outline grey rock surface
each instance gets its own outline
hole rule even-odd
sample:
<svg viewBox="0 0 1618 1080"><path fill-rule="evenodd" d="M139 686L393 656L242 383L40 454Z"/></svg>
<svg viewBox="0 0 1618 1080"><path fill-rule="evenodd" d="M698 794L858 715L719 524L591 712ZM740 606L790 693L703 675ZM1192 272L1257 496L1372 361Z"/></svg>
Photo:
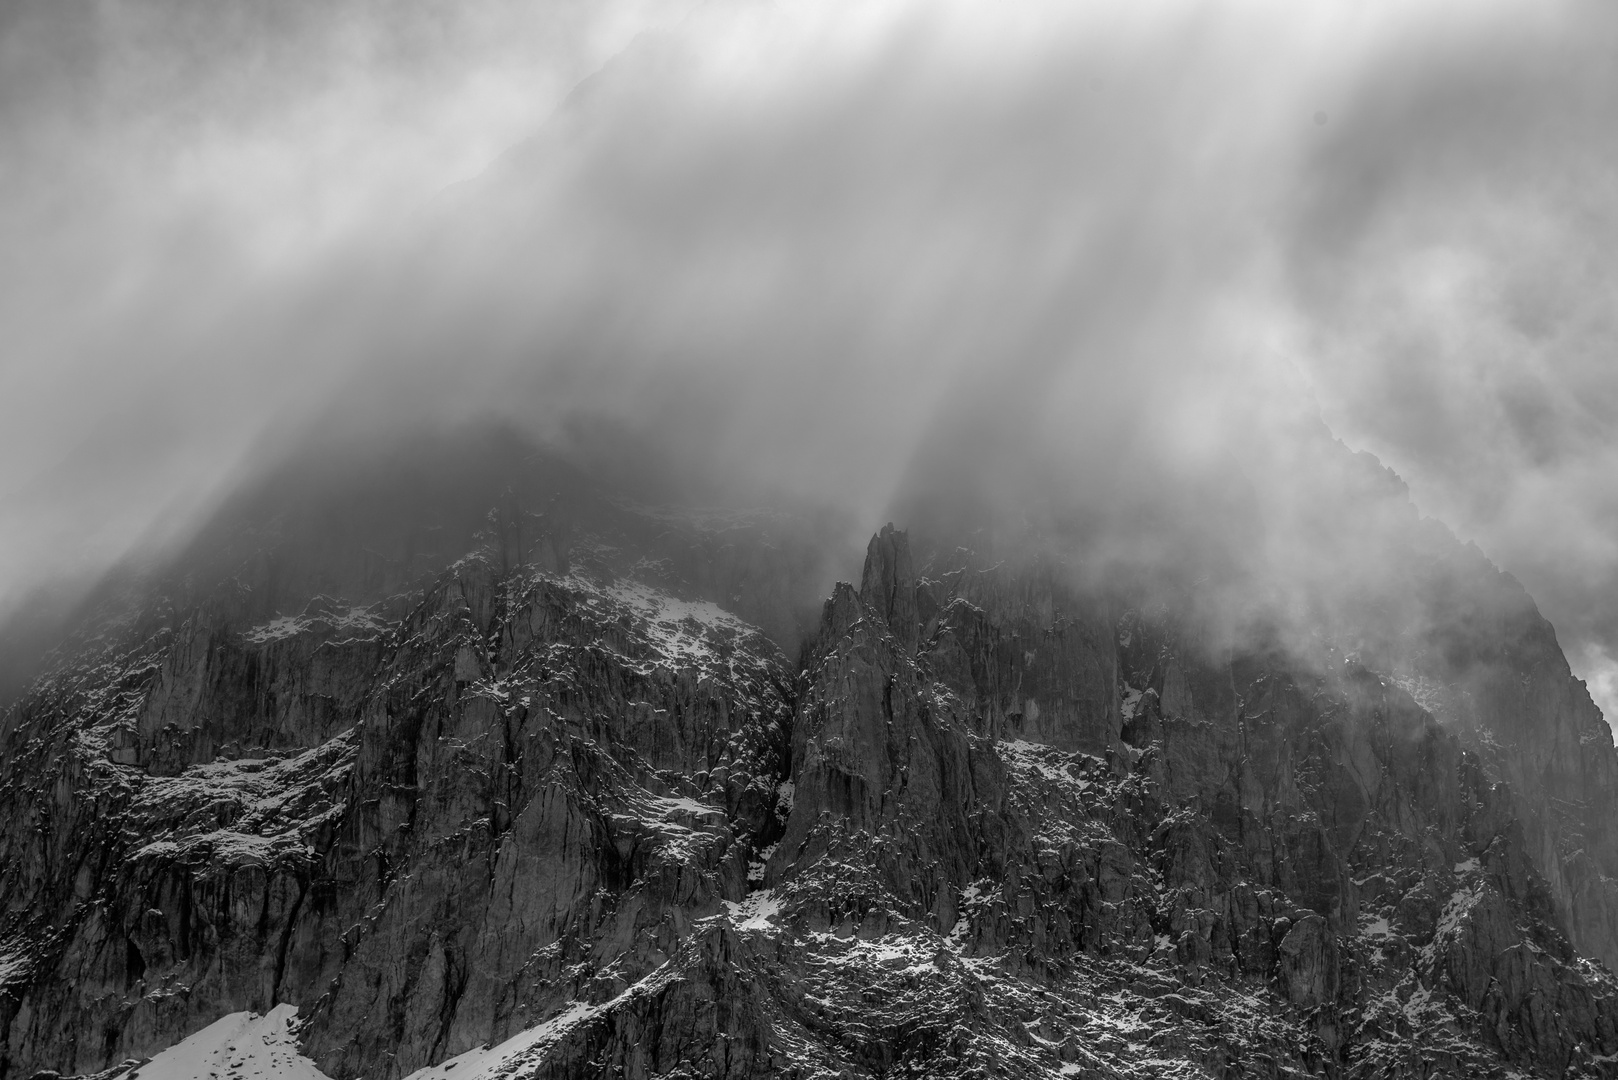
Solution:
<svg viewBox="0 0 1618 1080"><path fill-rule="evenodd" d="M548 1041L521 1062L521 1076L1618 1076L1618 762L1609 732L1526 594L1479 555L1413 515L1396 600L1321 622L1316 637L1214 634L1190 604L1125 578L1090 585L1055 553L996 558L885 527L870 541L859 586L837 584L795 662L785 651L820 567L791 519L660 511L609 498L552 468L541 483L503 481L433 520L395 506L442 501L443 483L349 516L331 508L234 517L168 572L106 594L0 724L0 1078L93 1073L155 1053L230 1011L298 1005L303 1048L330 1077L389 1080L550 1021Z"/></svg>

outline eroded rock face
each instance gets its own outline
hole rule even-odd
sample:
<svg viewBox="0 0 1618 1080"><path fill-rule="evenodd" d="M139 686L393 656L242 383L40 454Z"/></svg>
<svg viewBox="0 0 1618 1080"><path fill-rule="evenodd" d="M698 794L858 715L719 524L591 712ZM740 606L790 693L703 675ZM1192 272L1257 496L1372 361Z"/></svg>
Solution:
<svg viewBox="0 0 1618 1080"><path fill-rule="evenodd" d="M266 606L262 593L285 597L292 558L249 553L240 572L207 589L161 584L41 681L6 719L0 761L0 958L0 1068L88 1072L157 1050L224 1013L293 1001L311 1018L304 1045L331 1073L404 1072L521 1030L560 1004L635 984L682 948L694 916L743 891L752 849L781 830L776 808L789 750L791 672L778 646L698 591L766 577L790 584L803 565L770 566L800 556L748 522L655 519L636 509L551 507L551 521L516 559L501 529L471 539L471 552L383 597L349 579L350 596L316 595L291 612ZM394 589L402 575L393 570L371 580Z"/></svg>
<svg viewBox="0 0 1618 1080"><path fill-rule="evenodd" d="M1351 649L1212 644L1186 611L1118 589L1087 592L1058 558L991 562L962 549L923 557L891 526L872 538L859 584L835 587L797 664L755 622L791 623L780 608L807 559L751 526L635 509L589 514L553 502L544 522L507 513L441 566L344 571L341 587L286 603L322 564L305 554L189 590L157 589L55 666L5 718L0 758L0 1076L93 1072L158 1050L227 1012L298 1004L303 1048L331 1077L394 1077L544 1025L511 1068L522 1076L1169 1075L1618 1075L1618 985L1607 967L1613 755L1544 625L1493 571L1457 548L1414 567L1409 593L1450 614L1413 640L1362 626Z"/></svg>
<svg viewBox="0 0 1618 1080"><path fill-rule="evenodd" d="M1030 988L1054 1006L1041 1038L999 1047L1022 1068L1052 1067L1042 1047L1067 1047L1083 1068L1141 1072L1100 1033L1110 1026L1167 1058L1276 1076L1288 1069L1396 1076L1415 1062L1476 1076L1507 1062L1557 1075L1607 1052L1618 1008L1610 973L1577 960L1566 936L1566 914L1534 866L1514 811L1520 799L1390 679L1353 662L1322 674L1280 654L1209 656L1164 621L1119 615L1111 668L1083 652L1096 637L1066 634L1055 609L1082 610L1084 599L1028 588L1051 575L965 568L916 583L930 617L914 654L888 618L891 605L843 590L831 601L800 704L793 772L799 795L768 876L810 971L834 965L817 943L842 938L895 950L931 931L962 959L991 958L995 979L977 985L984 1031L1026 1013ZM1072 750L1085 721L1067 721L1068 743L1028 738L1004 702L1040 710L1039 688L1051 696L1048 714L1071 708L1073 682L1026 680L1009 696L1005 672L1047 663L1060 671L1083 667L1115 678L1119 739ZM917 1052L903 1066L917 1071L965 1069L962 1063ZM869 1011L843 1022L868 1030ZM851 780L847 759L867 768Z"/></svg>

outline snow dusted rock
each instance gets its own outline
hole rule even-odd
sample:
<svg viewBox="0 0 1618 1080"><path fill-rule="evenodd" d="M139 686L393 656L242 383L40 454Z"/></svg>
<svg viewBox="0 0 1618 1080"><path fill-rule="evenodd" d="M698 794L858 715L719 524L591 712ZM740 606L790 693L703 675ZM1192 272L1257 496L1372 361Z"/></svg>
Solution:
<svg viewBox="0 0 1618 1080"><path fill-rule="evenodd" d="M1122 583L1090 590L1054 556L990 562L965 549L917 556L906 533L886 527L871 540L859 586L836 585L796 666L760 626L785 638L811 560L771 522L651 509L564 487L488 492L465 526L372 514L335 535L287 510L209 550L212 561L105 606L0 723L0 1078L106 1072L137 1080L655 1077L872 1076L1618 1076L1614 824L1618 762L1545 626L1508 580L1456 545L1423 539L1400 589L1433 618L1327 626L1312 651L1258 634L1217 645L1186 610Z"/></svg>
<svg viewBox="0 0 1618 1080"><path fill-rule="evenodd" d="M1356 663L1325 674L1282 654L1210 657L1166 624L1124 614L1112 666L1096 657L1101 603L1061 590L1048 570L947 565L943 582L917 579L918 650L894 623L890 567L905 565L901 533L875 540L863 590L841 587L827 604L820 641L809 653L795 730L793 811L767 874L778 954L792 957L794 992L818 1004L802 1023L823 1067L956 1075L1067 1070L1098 1075L1156 1075L1184 1071L1397 1075L1416 1067L1474 1076L1515 1066L1557 1075L1567 1068L1610 1069L1618 1007L1612 975L1573 958L1554 899L1526 853L1511 791L1393 683ZM1027 738L1034 712L1068 717L1059 739ZM1127 718L1138 724L1133 749L1105 736L1105 718ZM1086 688L1116 678L1114 709L1086 707ZM1489 904L1468 904L1456 866L1485 884ZM892 956L906 986L888 986L873 956ZM1401 1022L1388 1023L1388 1002L1402 1002ZM1061 677L1027 678L1045 662Z"/></svg>
<svg viewBox="0 0 1618 1080"><path fill-rule="evenodd" d="M296 528L268 556L249 549L241 571L208 583L158 582L133 604L103 611L90 639L43 677L0 729L0 1033L0 1072L92 1072L160 1050L226 1013L299 1005L304 1046L332 1075L403 1074L487 1041L504 1039L579 999L610 998L663 964L686 942L692 921L742 893L753 851L781 828L775 809L786 767L791 672L775 644L683 583L694 558L767 570L770 557L796 558L790 544L759 551L732 518L723 543L691 542L696 527L604 505L550 502L551 530L529 538L533 562L508 557L499 530L470 538L470 552L397 593L305 598L285 613L289 577L321 577ZM650 559L642 541L648 533L677 550ZM395 589L406 575L386 569L372 583ZM710 565L705 576L735 588L736 575ZM778 584L800 569L769 569Z"/></svg>

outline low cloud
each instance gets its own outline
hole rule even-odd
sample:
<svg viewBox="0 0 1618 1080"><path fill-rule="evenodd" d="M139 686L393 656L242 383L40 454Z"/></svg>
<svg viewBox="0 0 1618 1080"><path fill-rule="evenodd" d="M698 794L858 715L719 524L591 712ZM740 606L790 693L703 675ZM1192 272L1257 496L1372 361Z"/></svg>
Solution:
<svg viewBox="0 0 1618 1080"><path fill-rule="evenodd" d="M789 4L710 3L696 8L498 8L499 15L292 8L285 25L194 24L174 11L92 27L102 47L75 75L24 74L30 93L4 120L69 179L39 165L9 174L7 336L0 594L65 568L110 560L151 529L180 531L244 470L313 429L387 430L500 417L546 437L623 432L702 492L832 503L862 528L926 490L978 488L1008 504L1129 505L1207 497L1236 461L1247 483L1286 494L1263 507L1306 506L1321 477L1301 453L1318 413L1352 445L1370 447L1411 481L1416 499L1524 579L1592 674L1618 638L1603 601L1618 584L1610 375L1613 171L1612 19L1596 5L1157 5ZM74 54L86 32L39 17L6 35ZM1326 555L1299 550L1266 520L1248 539L1272 566ZM244 57L274 71L242 77Z"/></svg>
<svg viewBox="0 0 1618 1080"><path fill-rule="evenodd" d="M1325 417L1340 434L1399 468L1423 510L1441 518L1521 579L1556 626L1572 661L1610 717L1618 663L1618 313L1612 305L1618 274L1618 146L1607 133L1618 129L1618 14L1606 5L1569 2L1475 24L1451 11L1441 34L1399 43L1344 97L1342 114L1300 178L1297 216L1289 230L1289 283L1308 337L1303 349Z"/></svg>

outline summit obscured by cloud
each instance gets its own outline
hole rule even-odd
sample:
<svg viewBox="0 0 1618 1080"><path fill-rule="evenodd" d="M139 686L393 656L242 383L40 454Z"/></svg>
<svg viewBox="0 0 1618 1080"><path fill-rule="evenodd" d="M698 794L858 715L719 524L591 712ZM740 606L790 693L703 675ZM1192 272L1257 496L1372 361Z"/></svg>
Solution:
<svg viewBox="0 0 1618 1080"><path fill-rule="evenodd" d="M245 472L320 427L372 430L502 419L548 439L614 432L710 494L830 503L863 528L924 485L957 484L1073 505L1193 498L1234 465L1272 496L1269 519L1319 486L1302 433L1322 419L1350 445L1372 450L1410 482L1414 499L1525 581L1600 697L1617 668L1618 526L1612 296L1618 165L1618 21L1599 4L1094 5L631 3L594 5L212 7L20 5L0 30L0 124L15 152L0 172L6 348L0 369L0 603L61 572L87 573L153 536L179 535ZM1266 560L1302 558L1265 519L1243 541Z"/></svg>

